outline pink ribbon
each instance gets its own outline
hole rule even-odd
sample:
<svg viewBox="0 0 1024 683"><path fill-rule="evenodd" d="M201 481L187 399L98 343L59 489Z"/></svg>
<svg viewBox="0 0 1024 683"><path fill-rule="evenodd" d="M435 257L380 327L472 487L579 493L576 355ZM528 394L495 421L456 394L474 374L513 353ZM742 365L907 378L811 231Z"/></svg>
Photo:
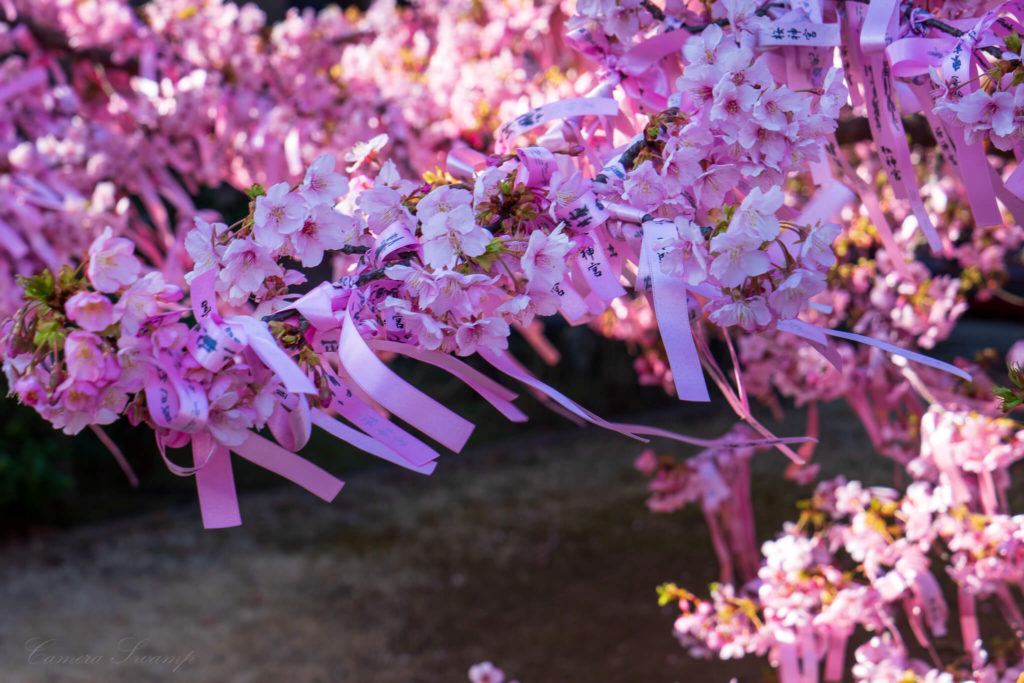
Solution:
<svg viewBox="0 0 1024 683"><path fill-rule="evenodd" d="M516 185L522 184L526 186L542 187L548 185L553 175L558 169L554 155L551 151L543 147L532 146L517 149L516 154L521 162L517 174L515 182Z"/></svg>
<svg viewBox="0 0 1024 683"><path fill-rule="evenodd" d="M726 446L766 446L781 443L804 443L812 440L805 437L792 437L777 439L745 440L734 440L729 437L714 439L702 439L687 436L659 428L642 425L610 422L576 403L557 390L549 386L533 376L506 351L496 352L490 349L477 352L483 359L503 373L542 393L571 414L589 423L642 442L648 441L640 435L656 436L708 448Z"/></svg>
<svg viewBox="0 0 1024 683"><path fill-rule="evenodd" d="M232 469L229 449L215 442L209 433L202 433L194 436L192 441L193 459L195 466L195 478L203 525L207 529L234 527L242 524Z"/></svg>
<svg viewBox="0 0 1024 683"><path fill-rule="evenodd" d="M647 39L630 48L618 61L618 70L629 76L636 76L643 73L663 58L673 53L680 53L684 44L691 35L688 31L681 29L668 31Z"/></svg>
<svg viewBox="0 0 1024 683"><path fill-rule="evenodd" d="M583 298L577 291L568 278L552 286L551 292L559 297L558 306L561 313L570 324L575 325L584 322L589 312L589 308Z"/></svg>
<svg viewBox="0 0 1024 683"><path fill-rule="evenodd" d="M339 344L337 339L331 339L319 334L313 341L314 348L324 361L322 366L331 387L331 408L382 444L396 453L407 462L416 466L421 466L438 458L440 453L379 414L358 396L354 392L346 383L341 380L326 361L329 353L337 352Z"/></svg>
<svg viewBox="0 0 1024 683"><path fill-rule="evenodd" d="M600 302L602 312L611 301L627 293L618 280L618 272L612 265L598 235L591 231L587 236L583 244L577 247L575 260L581 274L591 291Z"/></svg>
<svg viewBox="0 0 1024 683"><path fill-rule="evenodd" d="M439 367L456 377L472 389L512 422L524 422L528 419L526 415L510 402L519 396L465 363L450 355L418 348L409 344L380 340L371 340L366 343L373 350L397 353Z"/></svg>
<svg viewBox="0 0 1024 683"><path fill-rule="evenodd" d="M7 223L0 219L0 243L13 259L20 259L26 256L29 252L29 248L19 235L16 230Z"/></svg>
<svg viewBox="0 0 1024 683"><path fill-rule="evenodd" d="M837 371L842 372L843 365L842 358L838 351L830 345L826 335L821 329L807 323L795 319L776 322L776 326L778 330L796 335L808 341Z"/></svg>
<svg viewBox="0 0 1024 683"><path fill-rule="evenodd" d="M787 629L780 629L776 637L777 643L778 674L780 683L800 683L801 679L800 673L799 652L794 632Z"/></svg>
<svg viewBox="0 0 1024 683"><path fill-rule="evenodd" d="M383 229L377 238L371 250L367 255L372 266L377 267L382 264L388 256L399 251L408 250L423 251L420 243L407 226L400 222L396 222Z"/></svg>
<svg viewBox="0 0 1024 683"><path fill-rule="evenodd" d="M847 641L850 632L833 627L830 631L829 636L829 645L825 660L824 680L833 683L839 683L843 679Z"/></svg>
<svg viewBox="0 0 1024 683"><path fill-rule="evenodd" d="M331 502L345 484L332 475L301 457L251 432L243 445L227 447L216 442L207 431L192 436L193 467L185 468L175 465L166 457L164 441L158 437L158 445L165 461L174 473L180 476L195 476L204 528L223 528L241 525L241 520L230 457L230 450L254 463L299 485L327 502Z"/></svg>
<svg viewBox="0 0 1024 683"><path fill-rule="evenodd" d="M288 450L294 452L302 449L308 442L311 436L311 423L310 408L305 396L289 393L279 387L275 392L278 399L270 416L267 421L267 426L278 443Z"/></svg>
<svg viewBox="0 0 1024 683"><path fill-rule="evenodd" d="M251 433L241 446L232 446L231 450L245 459L297 484L327 502L331 502L344 486L343 482L324 470L305 459L254 433Z"/></svg>
<svg viewBox="0 0 1024 683"><path fill-rule="evenodd" d="M317 394L317 389L297 364L278 344L269 331L266 323L248 316L234 316L224 321L230 324L236 324L245 332L247 345L269 369L273 370L288 390L293 393Z"/></svg>
<svg viewBox="0 0 1024 683"><path fill-rule="evenodd" d="M643 224L644 230L641 259L646 261L646 274L651 280L655 313L672 372L678 399L693 401L711 401L693 338L689 314L687 286L681 277L669 276L661 271L659 256L654 251L654 242L674 236L677 230L672 222L660 220L652 220Z"/></svg>
<svg viewBox="0 0 1024 683"><path fill-rule="evenodd" d="M611 97L580 97L561 100L543 105L521 115L501 126L496 133L500 148L508 149L513 139L548 122L559 119L588 115L603 116L616 116L619 112L619 104Z"/></svg>
<svg viewBox="0 0 1024 683"><path fill-rule="evenodd" d="M436 462L430 461L420 465L413 464L396 451L377 440L360 432L346 426L320 410L314 409L311 413L311 420L313 424L334 436L350 444L359 449L404 468L419 473L428 475L432 473L436 466Z"/></svg>
<svg viewBox="0 0 1024 683"><path fill-rule="evenodd" d="M481 170L486 166L487 158L484 154L467 147L457 147L448 153L446 160L446 166L449 173L461 180L472 180L477 172Z"/></svg>
<svg viewBox="0 0 1024 683"><path fill-rule="evenodd" d="M980 649L979 645L980 633L976 611L976 605L974 596L968 593L962 584L958 589L958 601L962 638L965 651L971 655L974 668L981 666L985 662L979 657Z"/></svg>
<svg viewBox="0 0 1024 683"><path fill-rule="evenodd" d="M217 324L211 317L202 321L199 328L190 333L187 346L190 352L197 361L206 369L212 372L218 372L234 360L235 356L242 352L246 346L247 337L242 329L238 326Z"/></svg>
<svg viewBox="0 0 1024 683"><path fill-rule="evenodd" d="M911 361L917 362L950 374L955 375L969 382L973 380L971 375L965 371L955 366L903 348L875 339L862 335L834 330L824 329L826 335L837 337L873 346Z"/></svg>
<svg viewBox="0 0 1024 683"><path fill-rule="evenodd" d="M332 304L335 292L333 284L329 282L324 282L305 294L293 303L290 307L296 310L315 328L320 331L324 331L338 328L341 324L335 315Z"/></svg>
<svg viewBox="0 0 1024 683"><path fill-rule="evenodd" d="M159 359L159 364L152 365L144 388L149 414L157 425L174 431L194 434L203 430L207 424L209 405L205 392L193 383L182 379L177 370L178 362L171 354L164 352Z"/></svg>
<svg viewBox="0 0 1024 683"><path fill-rule="evenodd" d="M780 21L771 23L765 27L758 30L758 46L763 48L781 46L819 47L830 46L838 46L840 42L839 24L826 24L808 21Z"/></svg>
<svg viewBox="0 0 1024 683"><path fill-rule="evenodd" d="M377 358L360 335L350 313L346 312L340 340L340 361L346 372L367 394L389 411L455 452L461 451L474 428L472 424L432 399L402 379Z"/></svg>

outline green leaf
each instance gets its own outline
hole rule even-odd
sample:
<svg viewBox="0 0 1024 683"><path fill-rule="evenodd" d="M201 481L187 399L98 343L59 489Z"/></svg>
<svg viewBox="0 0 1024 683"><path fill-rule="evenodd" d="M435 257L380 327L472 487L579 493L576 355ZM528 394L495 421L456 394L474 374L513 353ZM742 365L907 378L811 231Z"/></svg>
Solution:
<svg viewBox="0 0 1024 683"><path fill-rule="evenodd" d="M678 589L674 583L666 583L655 587L658 595L658 602L659 606L663 606L669 604L677 599L676 596Z"/></svg>
<svg viewBox="0 0 1024 683"><path fill-rule="evenodd" d="M1003 39L1007 49L1007 50L1016 54L1020 54L1022 47L1022 36L1015 31L1014 31Z"/></svg>
<svg viewBox="0 0 1024 683"><path fill-rule="evenodd" d="M37 325L33 343L38 347L46 345L52 342L60 335L61 327L57 321L51 320L44 320Z"/></svg>
<svg viewBox="0 0 1024 683"><path fill-rule="evenodd" d="M67 287L72 285L78 277L78 270L68 265L64 265L60 268L57 279L62 287Z"/></svg>
<svg viewBox="0 0 1024 683"><path fill-rule="evenodd" d="M55 293L55 282L53 274L47 269L38 275L32 276L19 276L18 281L22 287L26 298L45 301Z"/></svg>
<svg viewBox="0 0 1024 683"><path fill-rule="evenodd" d="M245 191L246 195L251 199L254 199L259 196L264 196L266 193L265 187L257 183L253 185Z"/></svg>
<svg viewBox="0 0 1024 683"><path fill-rule="evenodd" d="M1006 413L1024 403L1024 399L1012 389L1003 387L994 387L993 392L1001 402L1000 408Z"/></svg>
<svg viewBox="0 0 1024 683"><path fill-rule="evenodd" d="M1008 364L1008 371L1011 381L1019 388L1024 389L1024 367L1019 364Z"/></svg>

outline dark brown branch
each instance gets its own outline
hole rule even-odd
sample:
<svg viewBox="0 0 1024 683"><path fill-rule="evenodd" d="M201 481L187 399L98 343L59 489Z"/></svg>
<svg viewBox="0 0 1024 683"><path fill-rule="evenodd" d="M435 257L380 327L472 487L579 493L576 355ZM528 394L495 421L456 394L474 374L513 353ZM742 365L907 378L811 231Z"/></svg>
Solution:
<svg viewBox="0 0 1024 683"><path fill-rule="evenodd" d="M642 0L641 5L658 21L663 21L667 18L662 10L649 0Z"/></svg>
<svg viewBox="0 0 1024 683"><path fill-rule="evenodd" d="M396 265L403 266L408 266L412 264L412 258L405 258L400 260L389 263L379 268L362 274L356 281L356 286L360 287L377 280L384 279L387 277L386 270L391 267Z"/></svg>
<svg viewBox="0 0 1024 683"><path fill-rule="evenodd" d="M70 56L94 62L108 67L126 70L137 74L138 68L138 58L130 58L117 62L113 57L113 51L100 48L76 48L69 43L67 35L60 31L39 24L24 16L19 16L15 21L7 22L12 28L19 25L23 26L30 32L37 43L50 50L66 53Z"/></svg>
<svg viewBox="0 0 1024 683"><path fill-rule="evenodd" d="M948 24L934 17L929 18L918 22L920 25L940 31L958 38L963 36L966 32ZM1002 61L1003 51L995 46L985 46L978 49ZM908 5L904 11L904 16L910 20L915 7Z"/></svg>

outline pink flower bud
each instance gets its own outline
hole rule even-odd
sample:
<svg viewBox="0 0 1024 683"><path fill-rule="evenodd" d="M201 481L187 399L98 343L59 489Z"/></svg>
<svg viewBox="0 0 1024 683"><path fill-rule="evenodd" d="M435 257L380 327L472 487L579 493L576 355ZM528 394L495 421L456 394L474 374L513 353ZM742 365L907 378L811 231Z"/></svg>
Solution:
<svg viewBox="0 0 1024 683"><path fill-rule="evenodd" d="M84 329L93 332L99 332L110 326L115 320L113 305L108 298L99 293L82 291L77 293L68 299L65 305L65 311L69 320L77 324Z"/></svg>
<svg viewBox="0 0 1024 683"><path fill-rule="evenodd" d="M106 375L106 366L102 349L103 343L99 337L91 332L81 331L73 331L66 338L64 350L66 363L69 375L74 379L90 382L98 381Z"/></svg>
<svg viewBox="0 0 1024 683"><path fill-rule="evenodd" d="M29 375L19 379L14 385L14 391L16 392L21 403L28 406L35 406L46 398L46 390L36 377Z"/></svg>

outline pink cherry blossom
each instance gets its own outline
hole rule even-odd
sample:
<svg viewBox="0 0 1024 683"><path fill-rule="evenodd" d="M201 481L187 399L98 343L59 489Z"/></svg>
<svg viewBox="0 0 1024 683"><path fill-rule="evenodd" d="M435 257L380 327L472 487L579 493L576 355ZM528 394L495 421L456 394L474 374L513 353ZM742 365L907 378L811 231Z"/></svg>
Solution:
<svg viewBox="0 0 1024 683"><path fill-rule="evenodd" d="M710 246L715 257L710 266L709 273L724 287L738 287L748 278L767 273L770 269L772 264L767 254L761 250L758 239L753 241L747 233L734 233L730 230L712 238Z"/></svg>
<svg viewBox="0 0 1024 683"><path fill-rule="evenodd" d="M186 281L190 283L195 276L217 266L225 247L218 245L215 240L229 227L223 223L215 223L211 224L197 216L194 220L194 228L187 233L185 240L185 247L193 262L193 270L186 275Z"/></svg>
<svg viewBox="0 0 1024 683"><path fill-rule="evenodd" d="M89 247L89 257L86 273L90 281L98 291L108 293L116 292L122 287L130 284L138 278L142 265L134 255L134 245L130 240L112 236L112 229L108 226Z"/></svg>
<svg viewBox="0 0 1024 683"><path fill-rule="evenodd" d="M300 229L290 235L289 239L295 257L299 259L306 268L316 266L322 261L325 251L338 249L347 244L354 244L358 238L358 228L354 219L335 210L328 204L320 204L313 207Z"/></svg>
<svg viewBox="0 0 1024 683"><path fill-rule="evenodd" d="M348 180L343 176L334 172L335 160L331 154L323 154L314 161L307 170L303 181L299 188L299 192L310 207L327 204L333 205L336 199L348 193Z"/></svg>
<svg viewBox="0 0 1024 683"><path fill-rule="evenodd" d="M675 222L677 238L658 243L660 268L664 273L683 278L688 284L698 285L707 279L709 256L706 240L699 226L686 218L676 217Z"/></svg>
<svg viewBox="0 0 1024 683"><path fill-rule="evenodd" d="M283 271L267 250L250 238L234 239L228 246L222 258L223 269L219 273L218 285L228 291L228 300L233 303L241 303L262 286L266 278L273 275L280 276Z"/></svg>
<svg viewBox="0 0 1024 683"><path fill-rule="evenodd" d="M727 193L731 191L741 176L739 170L732 164L714 164L707 167L705 171L698 176L693 188L695 197L701 206L709 208L721 206Z"/></svg>
<svg viewBox="0 0 1024 683"><path fill-rule="evenodd" d="M499 317L488 317L461 324L456 331L455 338L457 355L466 356L476 353L479 348L488 348L494 350L506 349L508 345L509 325Z"/></svg>
<svg viewBox="0 0 1024 683"><path fill-rule="evenodd" d="M523 274L526 278L528 290L546 291L563 279L566 269L565 257L573 247L568 237L559 226L549 234L539 229L531 233L526 250L520 260Z"/></svg>
<svg viewBox="0 0 1024 683"><path fill-rule="evenodd" d="M991 95L980 89L972 92L961 100L956 108L957 118L970 125L966 130L968 140L973 142L976 134L991 129L996 135L1005 136L1015 129L1014 120L1015 107L1013 95L1007 92L997 92Z"/></svg>
<svg viewBox="0 0 1024 683"><path fill-rule="evenodd" d="M424 259L427 264L434 268L453 268L456 264L460 254L470 257L482 255L492 237L491 233L476 224L472 209L466 204L461 204L448 211L440 211L431 216L422 226Z"/></svg>
<svg viewBox="0 0 1024 683"><path fill-rule="evenodd" d="M713 301L707 306L708 317L711 322L724 327L736 325L747 331L755 331L763 328L771 322L772 315L763 297L758 296L736 301Z"/></svg>
<svg viewBox="0 0 1024 683"><path fill-rule="evenodd" d="M17 394L20 401L25 405L34 407L42 401L46 399L47 393L45 388L36 376L32 375L25 375L17 380L13 385L13 390Z"/></svg>
<svg viewBox="0 0 1024 683"><path fill-rule="evenodd" d="M832 223L811 229L800 248L800 260L807 265L830 269L836 262L836 257L832 247L832 243L842 230L838 224Z"/></svg>
<svg viewBox="0 0 1024 683"><path fill-rule="evenodd" d="M752 240L760 242L772 241L777 238L780 232L780 223L775 213L783 206L783 196L781 188L774 186L766 192L755 187L745 197L736 211L729 227L729 234L735 233L749 235Z"/></svg>
<svg viewBox="0 0 1024 683"><path fill-rule="evenodd" d="M405 331L420 346L428 350L438 350L448 335L452 330L450 326L439 321L429 314L414 310L411 304L406 300L395 297L389 297L382 303L385 311L397 310L401 316Z"/></svg>
<svg viewBox="0 0 1024 683"><path fill-rule="evenodd" d="M782 319L788 319L795 318L807 305L810 298L824 290L826 286L824 275L820 273L803 269L798 269L779 284L767 299L772 310Z"/></svg>
<svg viewBox="0 0 1024 683"><path fill-rule="evenodd" d="M64 346L65 362L67 366L69 375L77 380L89 382L95 382L103 379L106 373L106 363L103 350L103 342L101 338L91 332L77 330L68 334Z"/></svg>
<svg viewBox="0 0 1024 683"><path fill-rule="evenodd" d="M346 153L345 160L352 163L345 169L350 173L357 170L369 161L373 160L376 156L388 143L389 137L386 133L382 133L365 142L361 141L356 143L350 152Z"/></svg>
<svg viewBox="0 0 1024 683"><path fill-rule="evenodd" d="M358 206L366 215L369 229L378 232L396 222L401 222L408 226L415 225L414 219L402 203L402 195L396 190L383 184L377 183L372 189L360 193L356 201Z"/></svg>
<svg viewBox="0 0 1024 683"><path fill-rule="evenodd" d="M717 82L713 90L714 103L709 114L710 118L717 121L728 120L739 121L741 117L749 116L758 97L758 91L748 85L737 85L727 79Z"/></svg>
<svg viewBox="0 0 1024 683"><path fill-rule="evenodd" d="M260 246L275 249L283 244L286 236L300 229L308 212L308 205L301 195L290 192L288 184L283 182L272 186L266 190L266 194L256 197L256 206L253 216L253 233L255 242Z"/></svg>
<svg viewBox="0 0 1024 683"><path fill-rule="evenodd" d="M417 216L422 223L426 223L435 218L438 214L449 213L460 207L472 207L472 193L465 189L444 185L431 191L417 203Z"/></svg>
<svg viewBox="0 0 1024 683"><path fill-rule="evenodd" d="M82 291L72 295L65 303L65 311L69 320L76 323L84 329L93 332L99 332L105 329L115 322L114 307L109 298L98 293Z"/></svg>
<svg viewBox="0 0 1024 683"><path fill-rule="evenodd" d="M129 335L138 333L142 322L160 311L161 305L179 300L182 296L181 288L167 283L162 274L158 272L151 272L131 285L122 295L115 306L115 311L120 318L122 332Z"/></svg>
<svg viewBox="0 0 1024 683"><path fill-rule="evenodd" d="M635 207L645 210L650 210L659 205L666 195L664 181L658 173L651 161L644 161L636 170L629 174L624 183L625 195Z"/></svg>
<svg viewBox="0 0 1024 683"><path fill-rule="evenodd" d="M505 675L503 671L488 661L475 664L469 669L469 679L471 683L504 683L505 679Z"/></svg>
<svg viewBox="0 0 1024 683"><path fill-rule="evenodd" d="M703 31L694 35L686 41L682 50L688 64L693 66L705 64L710 65L716 64L718 48L724 36L722 28L716 24L712 24Z"/></svg>

